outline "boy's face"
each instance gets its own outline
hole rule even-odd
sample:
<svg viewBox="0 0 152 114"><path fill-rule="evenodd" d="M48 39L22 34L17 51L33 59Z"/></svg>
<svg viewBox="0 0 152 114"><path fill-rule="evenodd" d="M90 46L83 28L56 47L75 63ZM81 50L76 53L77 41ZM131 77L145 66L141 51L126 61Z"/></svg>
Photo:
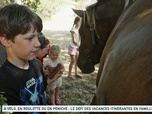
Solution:
<svg viewBox="0 0 152 114"><path fill-rule="evenodd" d="M10 47L8 47L8 49L10 53L8 56L8 60L9 59L9 55L11 56L10 60L12 57L17 60L19 59L20 60L31 60L35 58L37 56L38 50L40 46L40 44L38 40L38 32L36 31L33 32L33 30L29 31L28 33L24 34L25 35L20 34L15 37L14 42L10 40L9 43L10 41Z"/></svg>

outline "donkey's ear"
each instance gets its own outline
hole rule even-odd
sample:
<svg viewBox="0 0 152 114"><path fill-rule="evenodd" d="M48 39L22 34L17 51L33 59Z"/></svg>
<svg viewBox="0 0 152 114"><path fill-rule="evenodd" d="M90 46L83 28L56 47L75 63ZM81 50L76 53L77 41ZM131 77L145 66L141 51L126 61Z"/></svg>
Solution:
<svg viewBox="0 0 152 114"><path fill-rule="evenodd" d="M80 17L82 18L83 16L85 11L81 10L77 10L72 8L72 9L74 12L76 14Z"/></svg>

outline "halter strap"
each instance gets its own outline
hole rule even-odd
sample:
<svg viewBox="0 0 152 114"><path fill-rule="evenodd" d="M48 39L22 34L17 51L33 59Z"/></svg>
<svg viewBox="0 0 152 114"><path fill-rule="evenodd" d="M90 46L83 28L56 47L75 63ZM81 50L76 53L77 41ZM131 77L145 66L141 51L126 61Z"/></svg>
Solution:
<svg viewBox="0 0 152 114"><path fill-rule="evenodd" d="M123 11L124 11L134 2L136 1L134 0L125 0L125 3Z"/></svg>
<svg viewBox="0 0 152 114"><path fill-rule="evenodd" d="M98 41L105 41L103 37L102 39L98 34L96 30L96 26L95 13L95 9L94 9L96 4L92 5L87 11L86 9L86 13L89 25L90 25L90 29L92 38L92 42L94 46L95 44L95 40L97 36ZM125 10L134 2L136 1L134 0L125 0L125 3L123 11L124 10ZM85 17L85 14L84 15Z"/></svg>
<svg viewBox="0 0 152 114"><path fill-rule="evenodd" d="M86 10L86 13L89 25L90 25L90 29L92 38L92 42L94 46L95 44L95 40L97 36L98 41L104 41L104 40L102 37L101 39L96 30L96 25L95 16L95 12L94 14L95 10L94 9L95 3L90 9Z"/></svg>
<svg viewBox="0 0 152 114"><path fill-rule="evenodd" d="M97 63L100 59L101 58L97 59L99 58L94 58L92 55L96 47L96 43L102 43L106 44L106 39L103 38L99 36L96 30L96 26L95 13L95 9L94 9L96 4L93 5L87 9L84 13L83 19L84 17L84 24L85 22L85 15L87 16L87 20L90 26L91 35L92 39L92 42L94 46L93 50L88 54L87 54L82 50L79 48L80 53L81 53L85 56L87 56L88 60L94 63ZM124 9L125 10L136 0L125 0ZM85 25L84 26L85 28Z"/></svg>

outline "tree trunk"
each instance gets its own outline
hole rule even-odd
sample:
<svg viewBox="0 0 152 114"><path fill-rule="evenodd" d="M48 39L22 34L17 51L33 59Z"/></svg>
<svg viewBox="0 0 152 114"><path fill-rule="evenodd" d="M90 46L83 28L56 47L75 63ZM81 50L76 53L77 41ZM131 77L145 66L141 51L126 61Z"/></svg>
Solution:
<svg viewBox="0 0 152 114"><path fill-rule="evenodd" d="M7 56L6 52L5 47L0 44L0 68L5 61Z"/></svg>
<svg viewBox="0 0 152 114"><path fill-rule="evenodd" d="M0 7L3 7L4 5L4 0L0 0Z"/></svg>
<svg viewBox="0 0 152 114"><path fill-rule="evenodd" d="M4 47L4 45L3 47L0 43L0 68L1 66L4 62L6 59L6 55L7 57L6 51ZM0 0L0 8L4 6L4 4L3 0Z"/></svg>

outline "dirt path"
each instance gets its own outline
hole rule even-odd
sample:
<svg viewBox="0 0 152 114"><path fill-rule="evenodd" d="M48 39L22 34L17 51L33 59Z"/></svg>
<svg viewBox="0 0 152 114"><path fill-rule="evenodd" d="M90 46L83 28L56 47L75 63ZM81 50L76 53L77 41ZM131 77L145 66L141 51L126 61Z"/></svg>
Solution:
<svg viewBox="0 0 152 114"><path fill-rule="evenodd" d="M90 105L92 99L95 92L95 81L98 68L96 68L96 71L90 74L81 74L83 75L83 79L80 79L72 80L68 78L67 79L68 67L70 60L70 58L68 54L67 55L68 44L69 46L69 41L71 37L69 32L73 23L74 18L74 14L71 9L70 7L65 7L68 9L64 9L67 13L65 14L59 13L50 20L44 21L44 27L43 32L46 37L49 38L51 44L59 44L61 47L62 48L61 53L61 57L63 61L65 67L65 71L63 75L63 84L60 91L60 97L62 105ZM65 114L69 114L71 113L67 113ZM74 72L74 69L73 70Z"/></svg>
<svg viewBox="0 0 152 114"><path fill-rule="evenodd" d="M72 80L68 78L67 79L68 67L70 60L70 58L68 54L67 53L68 46L70 38L70 36L69 31L61 31L45 30L44 33L50 40L51 44L58 44L60 45L62 49L61 53L61 57L63 61L65 67L65 71L63 75L63 82L62 86L60 90L60 96L61 104L64 105L90 105L91 102L94 94L95 94L95 83L97 71L97 67L96 70L96 71L90 74L81 74L83 75L83 79L80 79ZM78 114L87 114L85 113L75 113ZM66 114L64 113L57 113L60 114ZM68 114L74 114L72 113L65 113ZM50 96L47 93L48 97ZM72 70L74 71L74 69ZM74 72L72 73L74 74Z"/></svg>

